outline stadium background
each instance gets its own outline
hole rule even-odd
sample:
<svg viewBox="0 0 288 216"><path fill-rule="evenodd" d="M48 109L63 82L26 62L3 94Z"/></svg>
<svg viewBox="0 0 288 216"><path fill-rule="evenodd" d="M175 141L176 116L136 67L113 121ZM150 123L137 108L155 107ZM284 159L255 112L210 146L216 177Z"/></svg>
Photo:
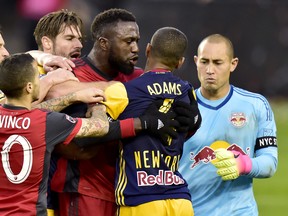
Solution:
<svg viewBox="0 0 288 216"><path fill-rule="evenodd" d="M87 53L90 49L91 45L89 30L89 26L95 16L98 12L111 7L120 7L130 10L135 14L140 28L141 38L139 43L140 49L140 58L137 65L144 68L145 60L144 51L147 43L156 29L165 26L177 27L187 35L189 40L189 48L187 52L185 65L176 73L182 78L191 82L196 87L200 85L197 79L196 70L193 59L200 41L209 34L220 33L229 37L233 42L236 56L240 59L238 67L231 77L231 82L235 85L251 91L258 92L266 96L271 103L275 115L278 131L279 157L279 164L277 172L273 178L256 180L254 189L260 212L260 216L283 216L288 214L288 189L287 176L288 165L287 157L288 147L287 143L288 137L287 129L288 113L288 0L282 0L80 0L54 0L64 8L68 8L78 13L85 23L87 36L83 53ZM32 49L36 49L32 32L39 17L23 13L18 4L27 0L0 0L1 8L0 21L7 49L12 53L21 52ZM39 3L39 7L43 6L46 0L33 0Z"/></svg>

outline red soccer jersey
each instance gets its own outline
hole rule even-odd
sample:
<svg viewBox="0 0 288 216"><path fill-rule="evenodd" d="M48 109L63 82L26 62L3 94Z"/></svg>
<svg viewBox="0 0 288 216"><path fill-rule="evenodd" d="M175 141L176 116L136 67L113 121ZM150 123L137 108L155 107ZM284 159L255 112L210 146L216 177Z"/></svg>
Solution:
<svg viewBox="0 0 288 216"><path fill-rule="evenodd" d="M118 154L118 142L111 142L99 146L97 155L91 160L80 161L66 160L62 158L58 160L56 172L53 177L51 185L51 188L57 192L77 192L81 194L101 199L108 201L115 202L114 188L115 174L116 158ZM76 67L73 69L76 76L81 82L102 81L109 81L113 80L117 81L126 82L140 76L144 71L140 68L135 68L134 73L128 76L121 73L113 79L99 70L88 61L87 57L75 61Z"/></svg>
<svg viewBox="0 0 288 216"><path fill-rule="evenodd" d="M75 137L81 126L81 120L73 118L65 114L52 112L47 112L43 110L37 109L30 111L22 107L4 105L0 107L0 146L1 150L0 175L0 216L22 215L29 216L42 215L46 215L47 197L46 199L48 174L50 163L50 157L55 145L61 143L67 144Z"/></svg>

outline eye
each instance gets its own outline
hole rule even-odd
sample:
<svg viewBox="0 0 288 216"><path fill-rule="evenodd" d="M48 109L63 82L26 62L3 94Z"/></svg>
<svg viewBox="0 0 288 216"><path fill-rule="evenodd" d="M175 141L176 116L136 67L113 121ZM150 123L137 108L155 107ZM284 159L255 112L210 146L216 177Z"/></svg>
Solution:
<svg viewBox="0 0 288 216"><path fill-rule="evenodd" d="M203 64L207 64L208 62L208 61L203 59L199 61L201 62L199 63Z"/></svg>
<svg viewBox="0 0 288 216"><path fill-rule="evenodd" d="M220 61L216 61L215 63L216 65L220 65L224 62Z"/></svg>

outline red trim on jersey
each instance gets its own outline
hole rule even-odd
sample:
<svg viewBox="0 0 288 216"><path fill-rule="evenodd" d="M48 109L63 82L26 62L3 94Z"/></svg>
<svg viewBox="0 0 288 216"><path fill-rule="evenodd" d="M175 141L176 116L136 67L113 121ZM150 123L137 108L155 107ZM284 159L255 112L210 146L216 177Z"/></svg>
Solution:
<svg viewBox="0 0 288 216"><path fill-rule="evenodd" d="M76 118L77 120L77 122L73 130L63 143L64 145L65 143L65 145L70 143L72 140L73 139L74 139L76 135L79 131L82 125L82 119L78 118Z"/></svg>

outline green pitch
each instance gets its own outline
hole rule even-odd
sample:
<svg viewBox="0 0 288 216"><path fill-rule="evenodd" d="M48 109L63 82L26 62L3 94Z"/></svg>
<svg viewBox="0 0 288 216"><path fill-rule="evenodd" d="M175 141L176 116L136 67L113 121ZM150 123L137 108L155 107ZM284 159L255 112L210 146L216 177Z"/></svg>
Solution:
<svg viewBox="0 0 288 216"><path fill-rule="evenodd" d="M269 100L273 110L276 122L277 127L278 149L279 154L278 159L278 167L276 173L272 178L266 179L254 179L254 191L259 211L259 216L284 216L288 215L288 151L288 101L286 98L286 102L283 100Z"/></svg>

